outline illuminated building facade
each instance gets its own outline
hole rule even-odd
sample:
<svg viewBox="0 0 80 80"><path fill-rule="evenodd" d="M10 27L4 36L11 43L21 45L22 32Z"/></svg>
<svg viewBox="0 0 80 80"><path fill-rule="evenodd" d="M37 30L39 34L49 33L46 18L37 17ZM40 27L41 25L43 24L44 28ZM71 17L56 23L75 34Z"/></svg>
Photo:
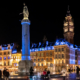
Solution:
<svg viewBox="0 0 80 80"><path fill-rule="evenodd" d="M55 43L51 42L49 42L47 41L45 45L46 46L42 46L45 44L43 43L41 44L40 42L39 45L35 44L33 44L30 50L30 54L31 58L34 63L34 69L36 72L41 71L41 72L46 68L50 70L52 72L58 72L62 70L64 67L68 72L68 69L72 69L74 71L76 68L76 66L79 66L79 63L80 59L79 58L80 54L79 56L80 52L78 47L77 49L77 46L72 44L68 42L64 39L57 39ZM78 60L77 58L78 55ZM77 54L76 52L77 50Z"/></svg>
<svg viewBox="0 0 80 80"><path fill-rule="evenodd" d="M17 71L18 69L18 64L21 59L21 52L19 53L18 54L17 50L13 50L12 52L13 44L10 44L6 45L1 45L0 48L0 69L3 70L5 66L8 70L9 68L9 71Z"/></svg>
<svg viewBox="0 0 80 80"><path fill-rule="evenodd" d="M35 49L36 51L37 52L32 51L30 55L32 60L34 63L34 68L35 72L41 71L42 72L45 68L46 70L46 68L52 72L53 72L54 68L53 70L54 60L54 53L53 46L49 47L47 47L43 48L45 47Z"/></svg>
<svg viewBox="0 0 80 80"><path fill-rule="evenodd" d="M73 37L74 39L74 25L71 14L70 13L69 9L68 8L67 14L65 18L64 25L64 29L63 27L64 31L64 38L69 42L73 44L74 42Z"/></svg>

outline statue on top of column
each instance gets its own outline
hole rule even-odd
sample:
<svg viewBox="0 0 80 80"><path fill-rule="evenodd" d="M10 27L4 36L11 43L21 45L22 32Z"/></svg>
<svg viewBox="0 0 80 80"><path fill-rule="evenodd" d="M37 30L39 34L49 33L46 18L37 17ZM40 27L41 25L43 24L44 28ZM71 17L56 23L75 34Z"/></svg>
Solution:
<svg viewBox="0 0 80 80"><path fill-rule="evenodd" d="M27 6L26 7L24 2L23 13L23 19L28 19L29 15L28 9Z"/></svg>

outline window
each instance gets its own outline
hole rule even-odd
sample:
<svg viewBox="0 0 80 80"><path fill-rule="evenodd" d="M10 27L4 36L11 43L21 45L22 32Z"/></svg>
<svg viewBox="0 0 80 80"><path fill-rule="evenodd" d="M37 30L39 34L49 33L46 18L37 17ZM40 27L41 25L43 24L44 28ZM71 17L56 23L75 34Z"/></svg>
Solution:
<svg viewBox="0 0 80 80"><path fill-rule="evenodd" d="M2 60L2 57L0 57L0 60Z"/></svg>
<svg viewBox="0 0 80 80"><path fill-rule="evenodd" d="M40 53L38 53L38 57L40 57Z"/></svg>
<svg viewBox="0 0 80 80"><path fill-rule="evenodd" d="M1 53L0 53L1 56L3 54Z"/></svg>
<svg viewBox="0 0 80 80"><path fill-rule="evenodd" d="M41 53L41 57L43 57L43 53Z"/></svg>
<svg viewBox="0 0 80 80"><path fill-rule="evenodd" d="M36 59L33 60L36 61Z"/></svg>
<svg viewBox="0 0 80 80"><path fill-rule="evenodd" d="M64 63L63 59L62 61L62 65Z"/></svg>
<svg viewBox="0 0 80 80"><path fill-rule="evenodd" d="M9 67L10 63L8 60L8 65Z"/></svg>
<svg viewBox="0 0 80 80"><path fill-rule="evenodd" d="M4 55L6 55L6 52L4 52Z"/></svg>
<svg viewBox="0 0 80 80"><path fill-rule="evenodd" d="M64 54L62 54L62 58L64 58Z"/></svg>
<svg viewBox="0 0 80 80"><path fill-rule="evenodd" d="M55 52L57 52L57 49L55 49Z"/></svg>
<svg viewBox="0 0 80 80"><path fill-rule="evenodd" d="M59 53L59 57L60 59L60 55Z"/></svg>
<svg viewBox="0 0 80 80"><path fill-rule="evenodd" d="M40 60L43 61L43 58Z"/></svg>
<svg viewBox="0 0 80 80"><path fill-rule="evenodd" d="M57 54L55 54L55 58L57 58Z"/></svg>
<svg viewBox="0 0 80 80"><path fill-rule="evenodd" d="M50 52L50 56L52 56L52 52Z"/></svg>
<svg viewBox="0 0 80 80"><path fill-rule="evenodd" d="M50 61L52 61L52 58L50 58Z"/></svg>
<svg viewBox="0 0 80 80"><path fill-rule="evenodd" d="M60 53L60 48L58 50Z"/></svg>
<svg viewBox="0 0 80 80"><path fill-rule="evenodd" d="M48 58L46 58L46 61L48 61Z"/></svg>
<svg viewBox="0 0 80 80"><path fill-rule="evenodd" d="M50 67L53 67L53 65L54 64L50 63Z"/></svg>
<svg viewBox="0 0 80 80"><path fill-rule="evenodd" d="M7 53L10 54L10 52Z"/></svg>
<svg viewBox="0 0 80 80"><path fill-rule="evenodd" d="M35 66L36 66L35 62L34 65Z"/></svg>
<svg viewBox="0 0 80 80"><path fill-rule="evenodd" d="M6 62L4 62L4 66L6 66Z"/></svg>
<svg viewBox="0 0 80 80"><path fill-rule="evenodd" d="M40 66L39 62L38 65L39 66Z"/></svg>
<svg viewBox="0 0 80 80"><path fill-rule="evenodd" d="M4 60L6 60L6 57L4 57Z"/></svg>
<svg viewBox="0 0 80 80"><path fill-rule="evenodd" d="M37 60L40 61L40 59Z"/></svg>
<svg viewBox="0 0 80 80"><path fill-rule="evenodd" d="M7 58L10 59L10 57Z"/></svg>
<svg viewBox="0 0 80 80"><path fill-rule="evenodd" d="M48 56L48 53L46 53L46 56Z"/></svg>
<svg viewBox="0 0 80 80"><path fill-rule="evenodd" d="M64 48L62 48L62 51L64 51Z"/></svg>
<svg viewBox="0 0 80 80"><path fill-rule="evenodd" d="M40 65L43 66L43 63Z"/></svg>

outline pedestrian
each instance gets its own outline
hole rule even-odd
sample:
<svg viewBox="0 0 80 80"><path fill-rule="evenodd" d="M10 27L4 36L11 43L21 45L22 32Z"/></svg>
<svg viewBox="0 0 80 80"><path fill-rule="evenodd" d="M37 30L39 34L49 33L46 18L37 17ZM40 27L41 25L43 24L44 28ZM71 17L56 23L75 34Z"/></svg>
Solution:
<svg viewBox="0 0 80 80"><path fill-rule="evenodd" d="M6 80L9 80L9 74L10 76L8 69L6 71Z"/></svg>
<svg viewBox="0 0 80 80"><path fill-rule="evenodd" d="M6 68L4 68L3 73L4 80L6 80L7 76L6 78Z"/></svg>
<svg viewBox="0 0 80 80"><path fill-rule="evenodd" d="M2 71L0 69L0 80L2 80Z"/></svg>
<svg viewBox="0 0 80 80"><path fill-rule="evenodd" d="M45 79L47 74L46 70L46 68L43 72L44 77Z"/></svg>
<svg viewBox="0 0 80 80"><path fill-rule="evenodd" d="M48 69L47 74L48 78L50 78L50 71Z"/></svg>
<svg viewBox="0 0 80 80"><path fill-rule="evenodd" d="M79 67L77 65L77 71L76 69L77 75L78 78L79 76Z"/></svg>
<svg viewBox="0 0 80 80"><path fill-rule="evenodd" d="M33 71L34 71L32 67L30 69L30 77L31 79L33 75Z"/></svg>

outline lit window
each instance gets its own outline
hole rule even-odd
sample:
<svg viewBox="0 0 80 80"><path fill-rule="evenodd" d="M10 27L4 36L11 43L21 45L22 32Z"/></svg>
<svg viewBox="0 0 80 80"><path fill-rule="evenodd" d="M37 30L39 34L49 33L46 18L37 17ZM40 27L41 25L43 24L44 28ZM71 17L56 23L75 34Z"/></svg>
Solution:
<svg viewBox="0 0 80 80"><path fill-rule="evenodd" d="M10 65L10 62L8 60L8 65Z"/></svg>
<svg viewBox="0 0 80 80"><path fill-rule="evenodd" d="M50 67L53 67L53 65L54 64L50 63Z"/></svg>
<svg viewBox="0 0 80 80"><path fill-rule="evenodd" d="M34 65L35 66L36 66L35 62Z"/></svg>
<svg viewBox="0 0 80 80"><path fill-rule="evenodd" d="M46 58L46 61L48 61L48 58Z"/></svg>
<svg viewBox="0 0 80 80"><path fill-rule="evenodd" d="M57 52L57 49L55 49L55 52Z"/></svg>
<svg viewBox="0 0 80 80"><path fill-rule="evenodd" d="M0 60L2 60L2 57L0 57Z"/></svg>
<svg viewBox="0 0 80 80"><path fill-rule="evenodd" d="M43 57L43 53L41 53L42 58Z"/></svg>
<svg viewBox="0 0 80 80"><path fill-rule="evenodd" d="M60 53L60 48L58 50Z"/></svg>
<svg viewBox="0 0 80 80"><path fill-rule="evenodd" d="M52 56L52 52L50 52L50 56Z"/></svg>
<svg viewBox="0 0 80 80"><path fill-rule="evenodd" d="M7 58L10 59L10 57Z"/></svg>
<svg viewBox="0 0 80 80"><path fill-rule="evenodd" d="M62 61L62 65L64 63L63 59Z"/></svg>
<svg viewBox="0 0 80 80"><path fill-rule="evenodd" d="M52 58L49 59L52 61Z"/></svg>
<svg viewBox="0 0 80 80"><path fill-rule="evenodd" d="M36 61L36 59L33 60Z"/></svg>
<svg viewBox="0 0 80 80"><path fill-rule="evenodd" d="M59 53L59 57L60 59L60 55Z"/></svg>
<svg viewBox="0 0 80 80"><path fill-rule="evenodd" d="M6 62L4 62L4 66L6 66Z"/></svg>
<svg viewBox="0 0 80 80"><path fill-rule="evenodd" d="M57 58L57 54L55 54L55 58Z"/></svg>
<svg viewBox="0 0 80 80"><path fill-rule="evenodd" d="M10 54L10 52L7 53Z"/></svg>
<svg viewBox="0 0 80 80"><path fill-rule="evenodd" d="M6 52L4 52L4 55L6 55Z"/></svg>
<svg viewBox="0 0 80 80"><path fill-rule="evenodd" d="M39 66L40 66L39 62L38 65Z"/></svg>
<svg viewBox="0 0 80 80"><path fill-rule="evenodd" d="M37 60L40 61L40 59Z"/></svg>
<svg viewBox="0 0 80 80"><path fill-rule="evenodd" d="M48 56L48 53L46 53L46 56Z"/></svg>
<svg viewBox="0 0 80 80"><path fill-rule="evenodd" d="M43 66L43 62L41 65Z"/></svg>
<svg viewBox="0 0 80 80"><path fill-rule="evenodd" d="M38 53L39 58L40 57L40 53Z"/></svg>
<svg viewBox="0 0 80 80"><path fill-rule="evenodd" d="M62 51L64 51L64 48L62 48Z"/></svg>
<svg viewBox="0 0 80 80"><path fill-rule="evenodd" d="M43 58L40 60L43 61Z"/></svg>
<svg viewBox="0 0 80 80"><path fill-rule="evenodd" d="M4 57L4 60L6 60L6 57Z"/></svg>
<svg viewBox="0 0 80 80"><path fill-rule="evenodd" d="M62 54L62 58L64 58L64 54Z"/></svg>

